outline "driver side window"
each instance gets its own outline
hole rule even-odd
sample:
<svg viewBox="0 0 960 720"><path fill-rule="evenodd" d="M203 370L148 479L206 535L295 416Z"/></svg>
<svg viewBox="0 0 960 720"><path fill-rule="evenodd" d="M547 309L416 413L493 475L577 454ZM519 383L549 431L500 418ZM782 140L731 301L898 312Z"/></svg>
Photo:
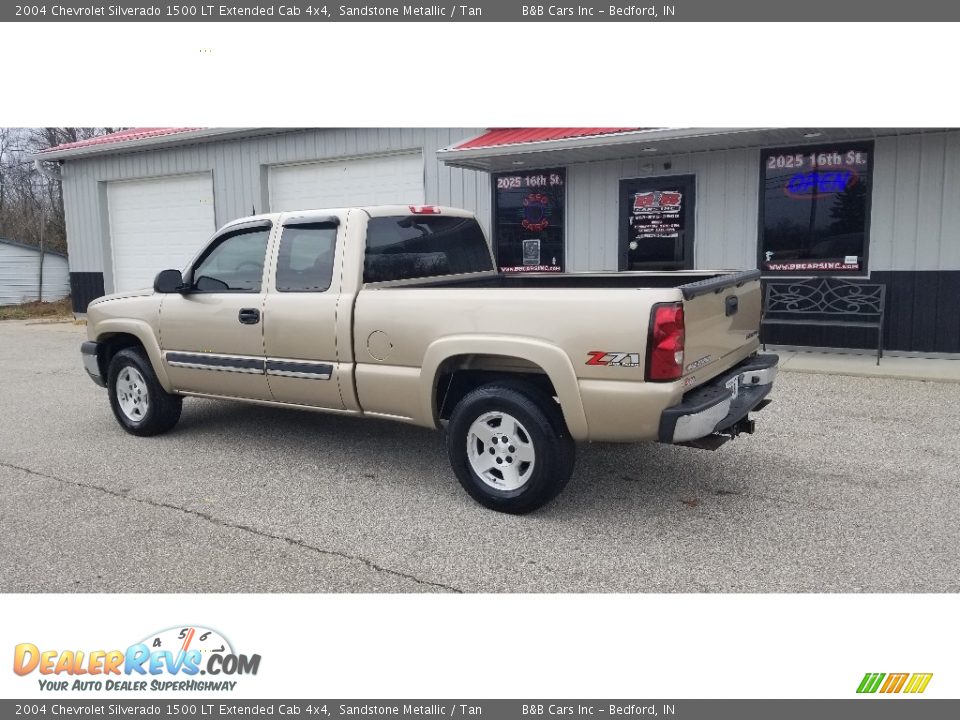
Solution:
<svg viewBox="0 0 960 720"><path fill-rule="evenodd" d="M242 292L255 293L260 292L261 288L266 251L270 230L265 228L239 233L228 237L211 250L193 270L193 283L198 292Z"/></svg>

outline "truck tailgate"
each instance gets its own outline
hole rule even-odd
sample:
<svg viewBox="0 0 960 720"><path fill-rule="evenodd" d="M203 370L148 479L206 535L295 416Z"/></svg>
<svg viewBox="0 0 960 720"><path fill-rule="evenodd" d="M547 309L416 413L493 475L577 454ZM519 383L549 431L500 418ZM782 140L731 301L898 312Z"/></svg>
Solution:
<svg viewBox="0 0 960 720"><path fill-rule="evenodd" d="M684 378L688 379L688 386L693 387L724 371L754 352L758 348L762 298L759 271L753 270L719 275L708 279L682 286L685 330Z"/></svg>

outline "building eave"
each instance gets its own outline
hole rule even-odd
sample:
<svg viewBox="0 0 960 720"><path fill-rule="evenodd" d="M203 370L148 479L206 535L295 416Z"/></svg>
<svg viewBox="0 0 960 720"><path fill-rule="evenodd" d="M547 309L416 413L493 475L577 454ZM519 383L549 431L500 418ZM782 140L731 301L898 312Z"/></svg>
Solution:
<svg viewBox="0 0 960 720"><path fill-rule="evenodd" d="M0 244L11 246L30 251L40 254L57 256L66 259L67 255L63 253L45 248L41 251L39 247L16 241L0 238Z"/></svg>
<svg viewBox="0 0 960 720"><path fill-rule="evenodd" d="M437 151L438 157L448 164L465 167L472 160L560 151L581 150L602 147L629 146L638 143L735 134L754 131L758 128L659 128L630 131L539 141L533 141L467 148L459 148L464 142Z"/></svg>
<svg viewBox="0 0 960 720"><path fill-rule="evenodd" d="M867 140L888 135L942 132L943 128L788 128L761 127L757 128L667 128L630 131L553 140L523 142L484 147L459 148L454 145L437 151L437 157L449 166L491 172L515 171L519 168L530 169L635 157L652 158L708 151L769 147L811 145L857 140Z"/></svg>
<svg viewBox="0 0 960 720"><path fill-rule="evenodd" d="M124 140L80 147L54 148L29 155L30 160L55 161L88 157L98 155L118 154L150 149L156 149L214 139L223 139L279 132L286 130L282 128L204 128L158 136Z"/></svg>

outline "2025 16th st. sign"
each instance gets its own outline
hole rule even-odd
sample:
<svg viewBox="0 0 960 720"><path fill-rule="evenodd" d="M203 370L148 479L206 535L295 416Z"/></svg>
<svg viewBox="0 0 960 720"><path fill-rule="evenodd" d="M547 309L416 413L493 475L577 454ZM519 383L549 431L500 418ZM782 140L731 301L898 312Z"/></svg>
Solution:
<svg viewBox="0 0 960 720"><path fill-rule="evenodd" d="M494 177L494 244L498 268L502 272L564 272L565 171L561 168L519 173L500 174Z"/></svg>

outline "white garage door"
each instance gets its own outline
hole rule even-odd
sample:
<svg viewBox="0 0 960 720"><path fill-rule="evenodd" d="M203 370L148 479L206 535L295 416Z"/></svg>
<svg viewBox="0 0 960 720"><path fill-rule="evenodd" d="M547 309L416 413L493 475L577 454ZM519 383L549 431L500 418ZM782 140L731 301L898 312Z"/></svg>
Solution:
<svg viewBox="0 0 960 720"><path fill-rule="evenodd" d="M161 270L171 268L182 269L203 246L215 229L215 222L212 178L209 173L141 180L110 182L107 191L115 292L152 286L155 275Z"/></svg>
<svg viewBox="0 0 960 720"><path fill-rule="evenodd" d="M272 211L280 211L382 204L424 204L424 174L422 154L417 152L386 156L348 159L271 167L269 171L270 206Z"/></svg>

